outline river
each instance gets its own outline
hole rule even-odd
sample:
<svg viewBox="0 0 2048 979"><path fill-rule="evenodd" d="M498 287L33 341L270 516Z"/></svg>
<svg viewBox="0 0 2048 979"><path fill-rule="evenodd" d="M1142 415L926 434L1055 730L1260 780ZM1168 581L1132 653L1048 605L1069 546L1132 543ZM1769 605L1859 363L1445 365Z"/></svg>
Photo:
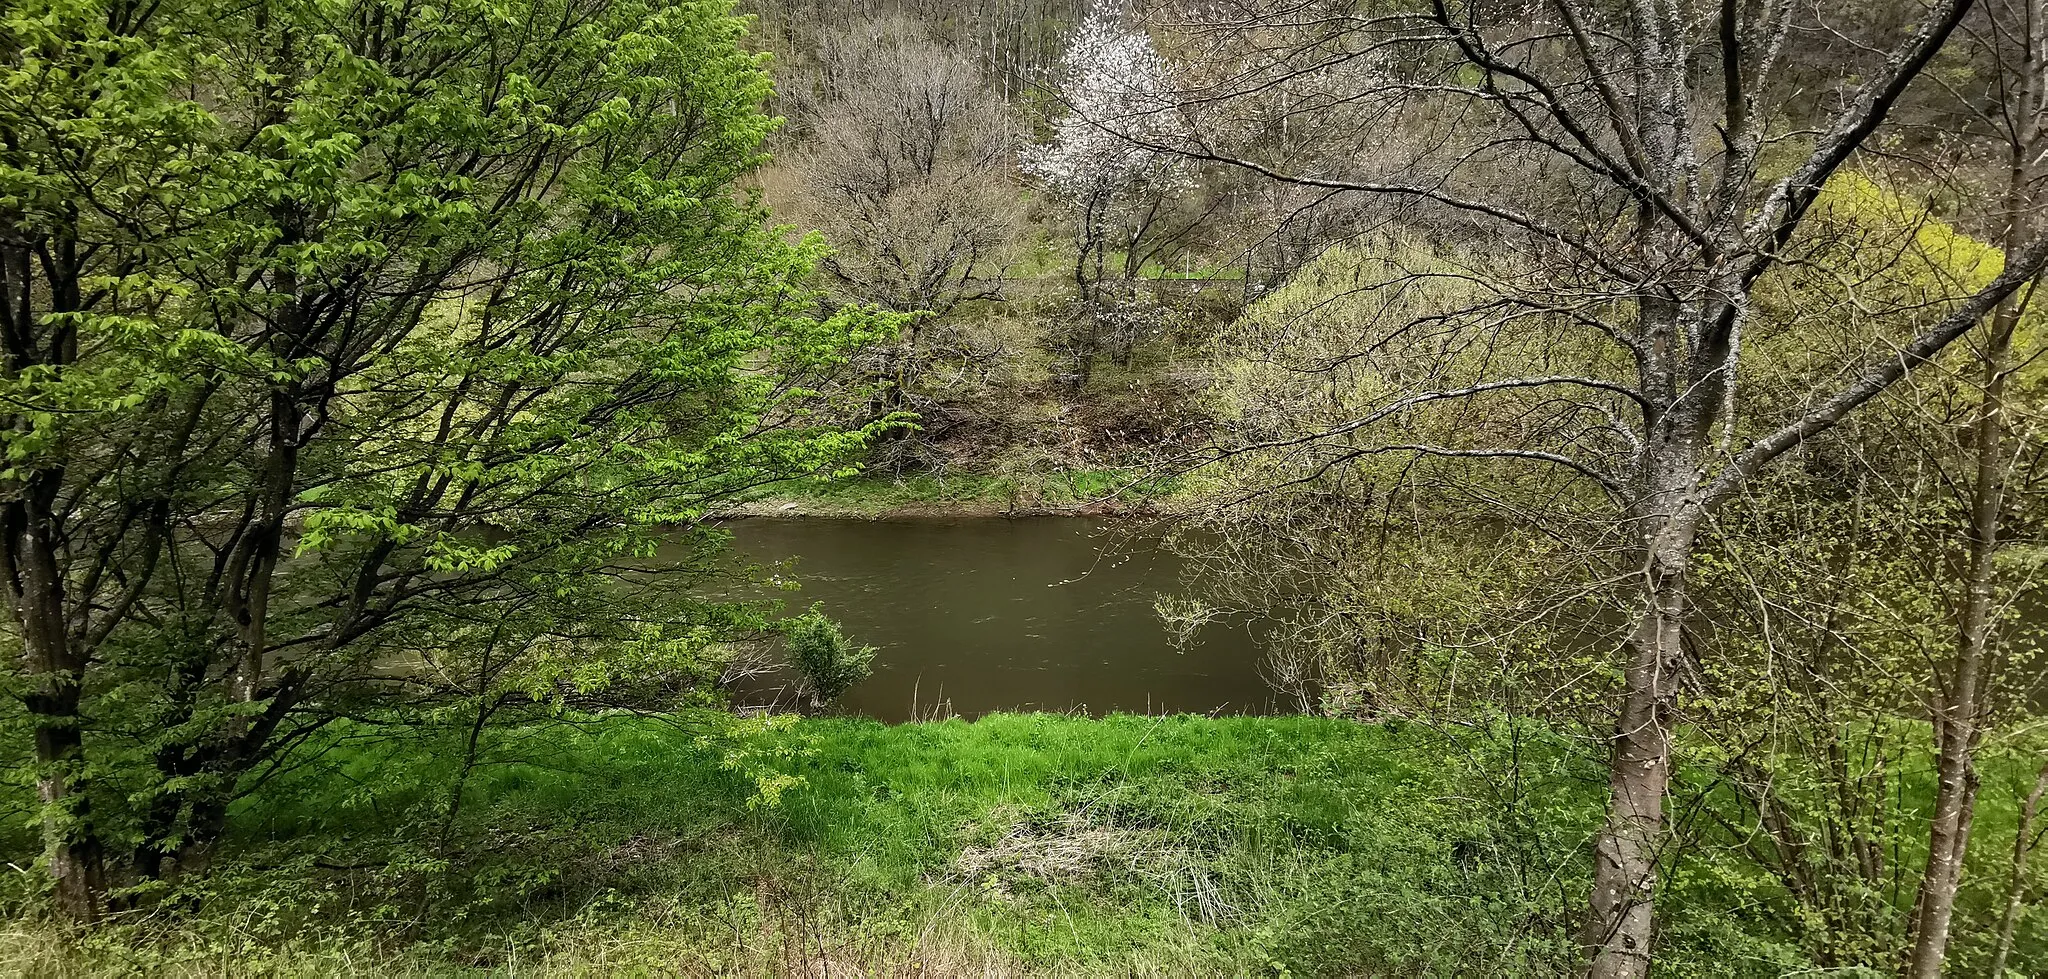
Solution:
<svg viewBox="0 0 2048 979"><path fill-rule="evenodd" d="M1241 621L1212 623L1178 649L1152 607L1157 596L1179 590L1181 563L1154 537L1123 523L1059 517L887 520L800 518L741 519L727 524L739 554L760 563L795 559L793 574L803 588L789 597L793 608L819 602L853 640L879 648L872 676L842 697L838 709L892 721L1015 710L1163 713L1267 713L1284 703L1262 676L1254 630ZM745 693L759 700L769 692L756 688Z"/></svg>

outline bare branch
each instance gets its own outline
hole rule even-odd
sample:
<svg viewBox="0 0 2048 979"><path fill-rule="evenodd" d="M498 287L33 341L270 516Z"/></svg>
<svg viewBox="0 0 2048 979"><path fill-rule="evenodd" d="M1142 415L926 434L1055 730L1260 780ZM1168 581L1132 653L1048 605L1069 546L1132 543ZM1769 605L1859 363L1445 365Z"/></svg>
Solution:
<svg viewBox="0 0 2048 979"><path fill-rule="evenodd" d="M1887 359L1868 366L1857 379L1795 420L1746 447L1710 482L1699 503L1712 507L1727 499L1744 480L1805 440L1832 428L1853 410L1877 396L1894 383L1941 353L1949 344L1968 333L1984 316L2048 265L2048 235L2038 236L2011 256L2000 275L1945 316L1942 320Z"/></svg>

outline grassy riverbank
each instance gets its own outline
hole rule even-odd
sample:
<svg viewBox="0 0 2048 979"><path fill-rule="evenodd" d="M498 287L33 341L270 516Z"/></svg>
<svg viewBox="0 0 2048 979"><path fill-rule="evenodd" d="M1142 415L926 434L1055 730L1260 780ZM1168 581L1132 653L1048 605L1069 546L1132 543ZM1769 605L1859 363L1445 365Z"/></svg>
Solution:
<svg viewBox="0 0 2048 979"><path fill-rule="evenodd" d="M185 913L132 923L66 953L39 927L18 924L4 940L0 972L59 975L125 971L435 974L479 969L562 974L1019 974L1327 974L1362 967L1448 972L1461 962L1543 953L1541 944L1514 950L1550 902L1513 899L1480 809L1468 804L1434 734L1313 719L1008 716L893 727L857 720L811 720L752 738L753 755L728 769L691 733L648 720L620 720L500 741L474 776L446 848L438 825L459 754L454 744L416 742L361 751L341 745L321 763L335 779L306 768L272 783L240 815L242 855L190 898Z"/></svg>
<svg viewBox="0 0 2048 979"><path fill-rule="evenodd" d="M998 473L964 472L946 475L921 473L899 476L868 474L835 481L784 485L726 511L728 516L811 516L879 519L883 518L1070 515L1099 516L1146 513L1186 490L1185 480L1154 477L1137 468L1084 470L1058 469Z"/></svg>
<svg viewBox="0 0 2048 979"><path fill-rule="evenodd" d="M155 912L76 943L36 921L33 896L18 892L0 946L0 973L30 975L1529 975L1565 969L1587 838L1599 816L1598 774L1543 737L1316 719L1002 715L895 727L846 718L784 722L738 739L653 719L621 718L511 732L485 746L453 825L445 814L463 753L453 736L361 742L343 733L316 763L278 775L238 812L232 860ZM1709 872L1671 879L1668 974L1771 975L1796 964L1765 918Z"/></svg>

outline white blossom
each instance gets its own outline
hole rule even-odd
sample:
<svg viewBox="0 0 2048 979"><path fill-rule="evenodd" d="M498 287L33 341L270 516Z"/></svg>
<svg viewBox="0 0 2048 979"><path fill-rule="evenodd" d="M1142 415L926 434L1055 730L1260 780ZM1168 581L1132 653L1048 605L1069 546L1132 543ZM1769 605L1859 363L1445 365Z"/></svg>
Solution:
<svg viewBox="0 0 2048 979"><path fill-rule="evenodd" d="M1054 123L1051 141L1027 149L1022 156L1023 170L1066 198L1080 199L1134 184L1187 187L1193 183L1190 170L1179 158L1150 149L1145 144L1167 143L1181 135L1180 117L1174 112L1169 70L1146 32L1128 22L1117 0L1099 0L1071 39L1057 92L1069 111Z"/></svg>

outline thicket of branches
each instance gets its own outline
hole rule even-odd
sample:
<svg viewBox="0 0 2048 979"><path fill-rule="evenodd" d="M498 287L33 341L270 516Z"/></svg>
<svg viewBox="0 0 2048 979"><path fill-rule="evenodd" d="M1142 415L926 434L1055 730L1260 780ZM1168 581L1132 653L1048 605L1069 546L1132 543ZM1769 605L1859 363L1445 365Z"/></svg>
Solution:
<svg viewBox="0 0 2048 979"><path fill-rule="evenodd" d="M1558 717L1603 717L1612 804L1593 851L1591 907L1582 936L1595 975L1645 975L1657 943L1655 894L1701 845L1694 819L1708 803L1778 877L1765 889L1817 923L1807 937L1817 962L1939 973L1951 931L1987 732L2005 720L1993 681L2032 641L2011 611L2027 584L2029 425L2012 399L2030 362L2013 354L2048 246L2038 230L2039 12L2026 4L1930 3L1852 27L1858 5L1620 6L1558 1L1529 12L1448 3L1366 10L1335 4L1229 4L1183 12L1181 132L1105 117L1098 124L1136 143L1313 192L1377 200L1359 244L1310 266L1224 338L1220 361L1227 505L1211 522L1245 542L1221 554L1262 596L1285 598L1290 571L1325 582L1334 601L1290 618L1293 649L1325 652L1379 683L1339 686L1365 711L1474 698ZM1912 774L1856 775L1901 749L1932 770L1928 809L1903 811L1887 798ZM1814 550L1792 553L1745 536L1794 511L1815 522L1786 527ZM1893 413L1844 458L1839 426L1872 409ZM1788 599L1784 578L1824 573L1830 600ZM1303 147L1284 138L1298 124L1329 135ZM1861 528L1873 509L1893 514L1882 536ZM1499 663L1493 678L1471 676L1473 654ZM1873 738L1888 746L1859 756L1842 742ZM1933 742L1898 748L1918 720ZM1725 779L1702 791L1688 769Z"/></svg>

